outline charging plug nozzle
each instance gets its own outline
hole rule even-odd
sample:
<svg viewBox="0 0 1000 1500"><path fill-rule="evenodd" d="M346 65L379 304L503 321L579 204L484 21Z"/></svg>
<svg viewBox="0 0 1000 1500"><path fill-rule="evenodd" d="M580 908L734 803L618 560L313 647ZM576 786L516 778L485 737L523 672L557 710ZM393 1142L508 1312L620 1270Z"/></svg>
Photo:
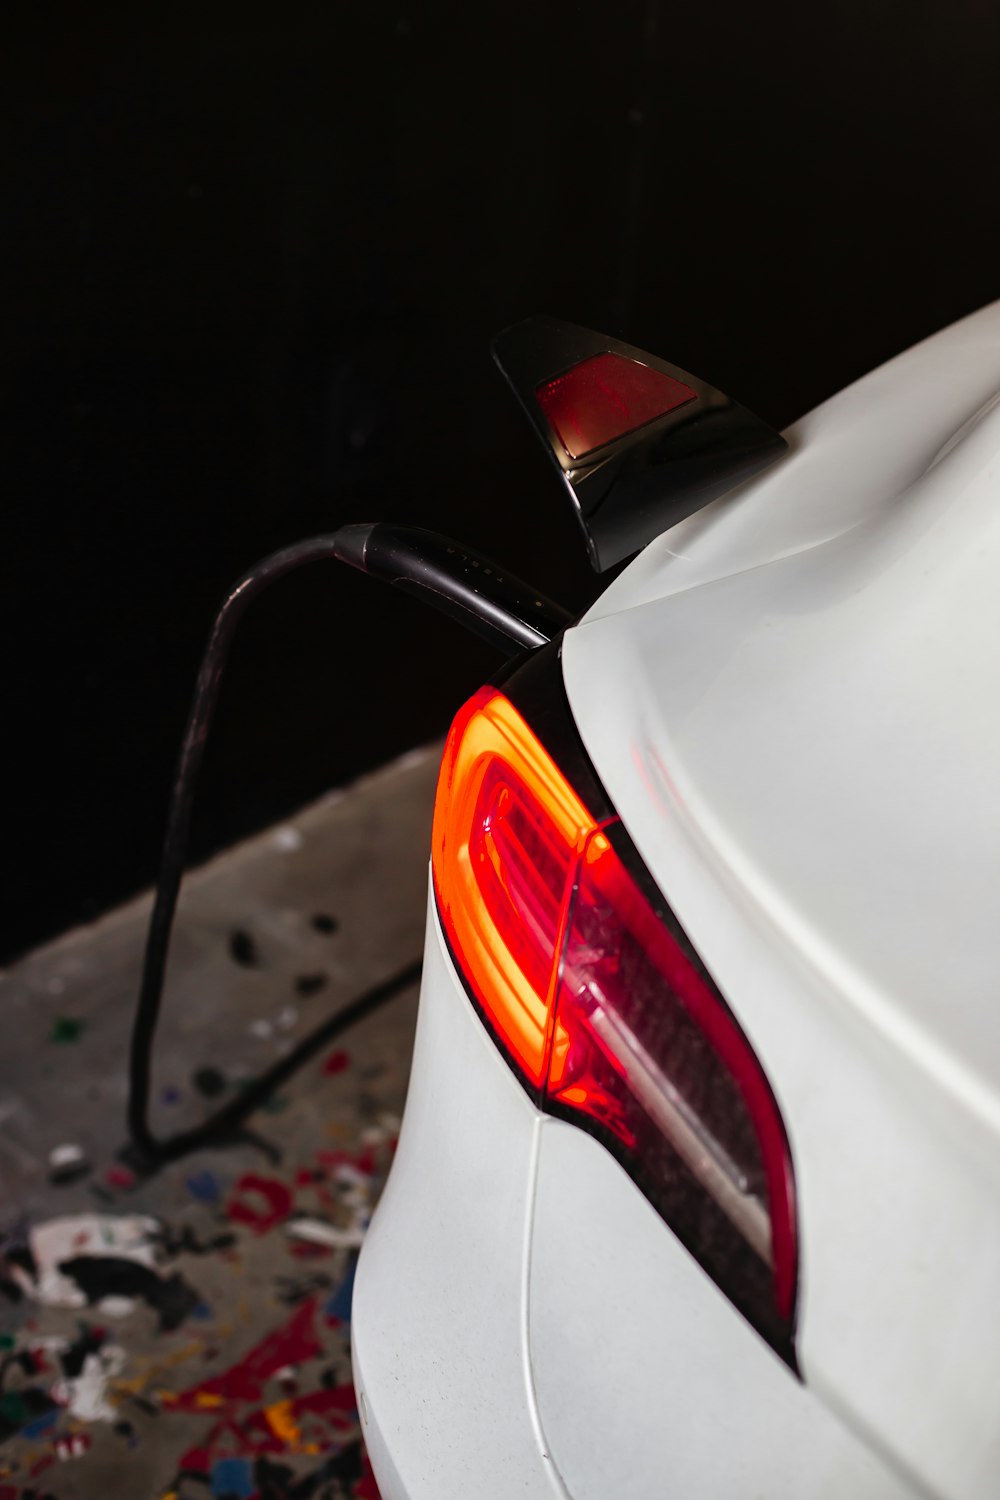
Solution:
<svg viewBox="0 0 1000 1500"><path fill-rule="evenodd" d="M340 560L426 600L511 657L546 644L572 621L569 612L490 560L454 540L425 529L385 523L352 523L339 528L334 537L334 553Z"/></svg>

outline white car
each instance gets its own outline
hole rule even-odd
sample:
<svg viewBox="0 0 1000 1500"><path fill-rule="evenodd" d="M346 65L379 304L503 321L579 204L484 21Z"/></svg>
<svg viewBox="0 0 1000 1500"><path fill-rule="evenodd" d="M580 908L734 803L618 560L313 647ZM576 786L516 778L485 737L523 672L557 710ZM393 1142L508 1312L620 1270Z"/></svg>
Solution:
<svg viewBox="0 0 1000 1500"><path fill-rule="evenodd" d="M518 331L500 357L562 467L599 563L649 541L581 620L472 698L451 727L437 795L423 988L410 1089L398 1155L358 1266L353 1319L355 1378L368 1449L384 1500L613 1500L943 1496L956 1500L1000 1494L1000 302L920 344L827 402L761 451L749 480L720 460L717 484L694 484L677 524L639 489L614 517L614 493L593 496L601 459L618 454L624 485L647 437L671 460L685 437L673 408L576 437L555 388L584 402L584 426L615 392L596 379L601 352L680 383L679 411L708 423L726 401L673 368L588 334L556 368L551 350L580 332L547 325L548 366Z"/></svg>

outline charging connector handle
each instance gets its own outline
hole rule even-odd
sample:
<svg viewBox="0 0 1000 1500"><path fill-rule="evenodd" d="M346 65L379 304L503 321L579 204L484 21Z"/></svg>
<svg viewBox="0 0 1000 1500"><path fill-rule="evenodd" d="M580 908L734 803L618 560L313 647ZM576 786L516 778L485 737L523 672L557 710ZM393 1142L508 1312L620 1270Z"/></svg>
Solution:
<svg viewBox="0 0 1000 1500"><path fill-rule="evenodd" d="M496 563L451 539L428 530L389 523L347 524L335 533L335 555L343 561L421 598L450 616L509 656L547 644L572 621L572 615L523 581L498 568Z"/></svg>
<svg viewBox="0 0 1000 1500"><path fill-rule="evenodd" d="M127 1121L135 1163L145 1171L233 1132L255 1107L323 1044L416 981L422 968L418 959L349 1004L314 1031L201 1124L163 1139L154 1134L149 1118L153 1047L162 999L170 936L182 875L198 773L231 640L242 614L264 589L303 565L335 558L394 583L444 610L510 656L546 644L572 620L567 611L459 544L427 530L384 524L346 525L335 532L294 544L260 561L232 587L218 611L200 667L172 791L162 861L146 938L142 975L130 1045Z"/></svg>

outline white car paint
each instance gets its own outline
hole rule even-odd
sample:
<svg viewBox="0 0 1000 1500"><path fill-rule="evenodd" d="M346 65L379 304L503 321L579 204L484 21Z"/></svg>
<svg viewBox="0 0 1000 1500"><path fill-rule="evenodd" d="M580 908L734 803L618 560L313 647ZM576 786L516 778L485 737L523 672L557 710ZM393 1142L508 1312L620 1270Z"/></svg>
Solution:
<svg viewBox="0 0 1000 1500"><path fill-rule="evenodd" d="M653 1495L695 1497L759 1496L780 1500L901 1500L914 1490L787 1370L676 1240L613 1158L580 1129L548 1118L542 1129L532 1243L529 1348L541 1422L549 1449L573 1500L648 1500Z"/></svg>
<svg viewBox="0 0 1000 1500"><path fill-rule="evenodd" d="M396 1159L359 1262L352 1313L354 1373L365 1439L384 1500L415 1500L419 1497L497 1495L549 1500L564 1494L538 1440L526 1354L524 1318L528 1228L540 1116L498 1054L464 992L441 938L431 899L418 1026L407 1106Z"/></svg>
<svg viewBox="0 0 1000 1500"><path fill-rule="evenodd" d="M565 690L586 748L630 835L764 1062L789 1131L796 1176L802 1256L797 1340L802 1386L737 1315L599 1144L576 1128L538 1116L480 1026L431 922L414 1077L399 1159L360 1265L354 1334L376 1473L389 1500L565 1493L577 1500L650 1496L987 1496L1000 1484L1000 1331L994 1311L1000 1254L1000 1037L997 851L1000 847L1000 629L1000 303L876 370L789 430L792 453L775 468L672 529L642 552L563 641Z"/></svg>
<svg viewBox="0 0 1000 1500"><path fill-rule="evenodd" d="M660 1495L719 1497L759 1494L771 1500L900 1500L914 1493L840 1420L803 1388L694 1263L609 1155L590 1136L539 1113L508 1069L473 1011L444 944L432 899L411 1083L397 1157L358 1265L352 1317L352 1356L365 1439L383 1500L428 1500L452 1494L467 1500L592 1500L631 1500Z"/></svg>

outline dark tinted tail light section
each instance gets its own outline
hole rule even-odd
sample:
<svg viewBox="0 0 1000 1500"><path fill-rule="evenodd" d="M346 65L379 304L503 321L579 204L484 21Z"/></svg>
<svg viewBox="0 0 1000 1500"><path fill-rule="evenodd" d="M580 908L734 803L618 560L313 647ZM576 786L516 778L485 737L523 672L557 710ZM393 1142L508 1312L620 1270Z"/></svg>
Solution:
<svg viewBox="0 0 1000 1500"><path fill-rule="evenodd" d="M569 779L506 696L485 687L459 713L448 737L435 805L432 866L439 913L456 963L481 1014L525 1087L542 1107L591 1131L614 1154L665 1220L753 1325L791 1363L797 1272L794 1190L789 1146L774 1095L744 1034L628 845L617 818L593 818Z"/></svg>

